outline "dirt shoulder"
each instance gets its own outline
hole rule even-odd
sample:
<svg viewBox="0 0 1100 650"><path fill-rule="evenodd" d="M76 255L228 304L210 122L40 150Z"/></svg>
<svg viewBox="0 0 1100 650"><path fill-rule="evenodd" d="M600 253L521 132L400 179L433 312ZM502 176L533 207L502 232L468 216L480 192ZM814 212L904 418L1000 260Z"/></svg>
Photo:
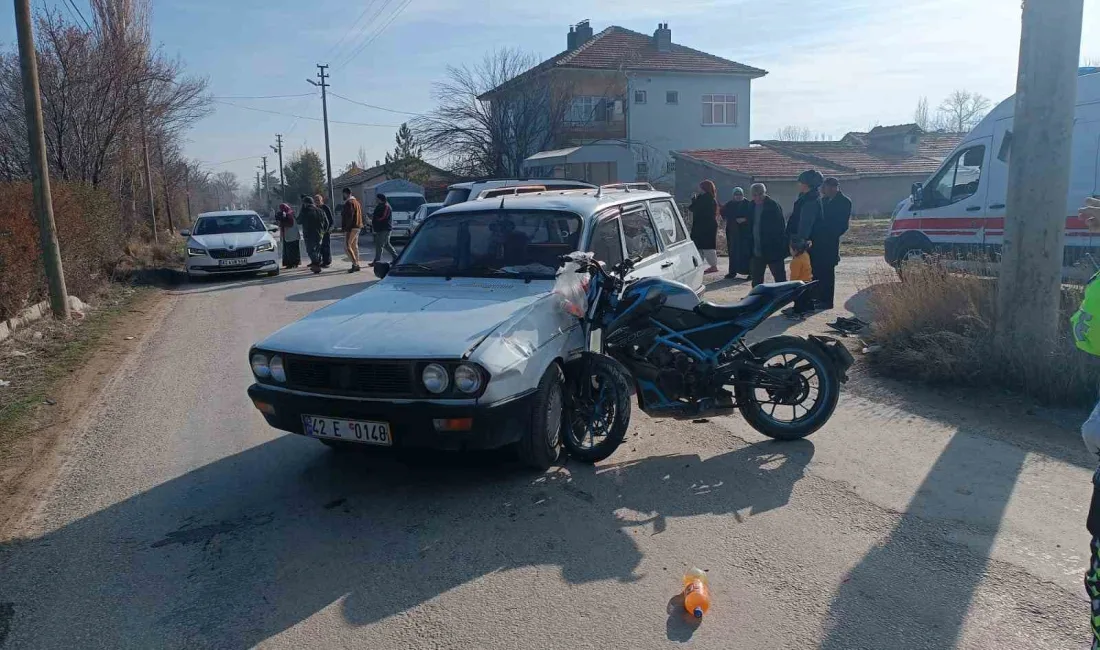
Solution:
<svg viewBox="0 0 1100 650"><path fill-rule="evenodd" d="M0 388L0 542L14 534L18 523L52 482L61 466L83 418L87 416L99 393L165 314L170 300L165 293L156 289L112 285L94 301L95 308L82 319L61 323L48 319L34 323L0 344L0 379L11 384Z"/></svg>

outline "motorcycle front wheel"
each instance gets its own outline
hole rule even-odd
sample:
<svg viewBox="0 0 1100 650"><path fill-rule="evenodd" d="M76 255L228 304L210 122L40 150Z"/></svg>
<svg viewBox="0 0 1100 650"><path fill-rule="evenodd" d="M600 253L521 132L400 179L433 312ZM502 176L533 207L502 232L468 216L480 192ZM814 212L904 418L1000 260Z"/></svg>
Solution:
<svg viewBox="0 0 1100 650"><path fill-rule="evenodd" d="M622 442L628 429L631 411L630 397L631 391L630 379L618 363L608 357L596 354L587 354L567 374L565 427L562 433L562 443L570 457L585 463L595 463L610 457Z"/></svg>
<svg viewBox="0 0 1100 650"><path fill-rule="evenodd" d="M825 425L835 410L839 398L840 382L832 362L826 352L808 340L791 336L779 336L762 341L751 348L752 353L760 360L770 380L768 387L763 387L757 382L747 381L736 386L736 397L741 414L754 429L766 436L781 440L797 440L807 437Z"/></svg>

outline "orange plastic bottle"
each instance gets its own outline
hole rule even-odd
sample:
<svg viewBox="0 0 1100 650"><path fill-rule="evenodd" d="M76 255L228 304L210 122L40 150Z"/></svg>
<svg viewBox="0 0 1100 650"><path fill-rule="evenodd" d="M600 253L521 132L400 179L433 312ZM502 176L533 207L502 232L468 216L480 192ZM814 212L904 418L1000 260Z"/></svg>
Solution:
<svg viewBox="0 0 1100 650"><path fill-rule="evenodd" d="M701 618L709 610L711 603L711 597L708 579L706 573L697 568L693 568L683 578L684 589L683 594L685 610L696 618Z"/></svg>

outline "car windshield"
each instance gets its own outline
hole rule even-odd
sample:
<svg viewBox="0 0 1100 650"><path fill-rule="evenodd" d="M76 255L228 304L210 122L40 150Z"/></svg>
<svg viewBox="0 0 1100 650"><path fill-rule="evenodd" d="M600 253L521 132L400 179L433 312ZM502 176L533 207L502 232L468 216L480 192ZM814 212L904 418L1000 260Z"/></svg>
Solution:
<svg viewBox="0 0 1100 650"><path fill-rule="evenodd" d="M199 236L234 233L264 232L266 229L261 219L255 215L232 215L228 216L206 217L199 218L191 234Z"/></svg>
<svg viewBox="0 0 1100 650"><path fill-rule="evenodd" d="M442 205L430 205L425 208L426 213L425 216L430 216L443 207Z"/></svg>
<svg viewBox="0 0 1100 650"><path fill-rule="evenodd" d="M393 270L394 275L462 276L475 277L514 275L529 278L554 278L562 256L578 249L581 231L581 220L576 214L557 211L511 210L495 210L484 212L443 215L424 222L401 255Z"/></svg>
<svg viewBox="0 0 1100 650"><path fill-rule="evenodd" d="M471 188L451 188L445 198L443 205L445 206L449 206L465 202L469 199L471 192Z"/></svg>
<svg viewBox="0 0 1100 650"><path fill-rule="evenodd" d="M426 200L421 196L410 197L394 196L387 199L393 212L415 212Z"/></svg>

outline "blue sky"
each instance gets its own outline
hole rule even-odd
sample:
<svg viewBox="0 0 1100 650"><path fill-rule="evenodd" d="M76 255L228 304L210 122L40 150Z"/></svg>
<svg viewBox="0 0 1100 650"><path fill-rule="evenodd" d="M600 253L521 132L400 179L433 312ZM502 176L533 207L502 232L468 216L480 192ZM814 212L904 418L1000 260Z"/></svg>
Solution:
<svg viewBox="0 0 1100 650"><path fill-rule="evenodd" d="M910 121L918 97L927 95L934 107L945 94L959 88L977 91L998 102L1014 92L1020 24L1020 0L918 0L902 3L873 0L639 0L615 4L576 0L552 2L471 0L317 0L291 3L254 0L158 0L153 3L153 36L167 54L181 58L191 72L209 77L211 91L217 97L291 95L314 92L304 79L316 75L315 63L332 64L332 91L352 99L412 114L432 108L432 83L444 78L446 65L473 62L495 47L518 47L545 58L563 50L569 25L589 17L596 32L612 24L650 34L659 22L669 22L675 42L768 70L769 75L753 84L752 137L769 138L783 125L802 126L838 137L851 130ZM322 114L319 95L277 99L225 99L238 107L218 102L215 113L201 122L188 134L187 153L216 169L235 171L247 186L277 133L284 133L285 153L304 146L324 150L321 122L243 109L238 106L316 118ZM331 125L333 166L338 171L365 147L372 161L392 147L395 128L409 115L367 108L330 96L329 119L385 126ZM1100 60L1100 0L1086 0L1082 54ZM0 42L14 42L11 8L0 11ZM59 0L34 0L35 6L52 6ZM75 0L77 6L87 13L86 0ZM351 29L363 10L365 19Z"/></svg>

